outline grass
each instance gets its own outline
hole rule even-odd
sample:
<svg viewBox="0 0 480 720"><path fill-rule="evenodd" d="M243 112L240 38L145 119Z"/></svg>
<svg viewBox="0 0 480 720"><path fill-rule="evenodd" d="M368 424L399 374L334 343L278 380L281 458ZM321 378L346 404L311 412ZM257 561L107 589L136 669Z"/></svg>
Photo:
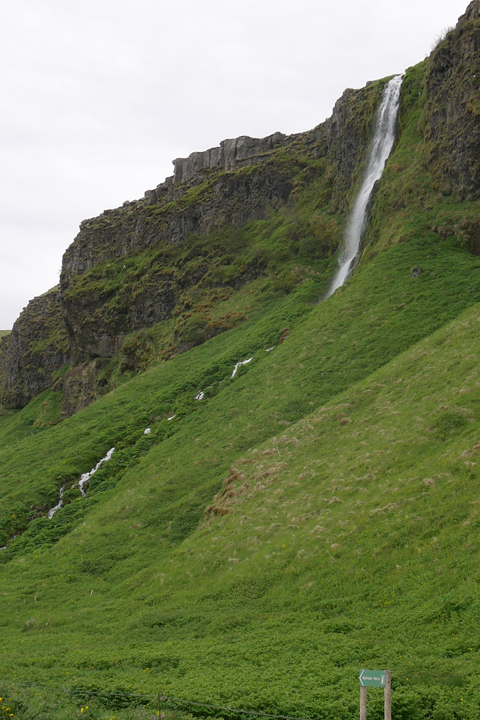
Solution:
<svg viewBox="0 0 480 720"><path fill-rule="evenodd" d="M405 720L475 720L479 715L480 646L478 642L480 517L478 506L478 465L480 454L480 377L479 373L480 259L469 252L460 220L474 217L475 205L440 194L421 157L422 71L417 68L407 74L400 138L379 191L362 260L353 278L325 302L321 301L335 259L329 254L344 221L316 204L313 185L299 190L298 208L278 211L232 235L192 239L192 247L177 249L180 272L207 260L209 242L222 247L222 262L206 264L201 283L190 289L196 312L183 305L169 323L130 336L121 362L147 355L145 367L113 368L117 384L94 404L59 423L59 395L48 390L20 412L0 414L0 546L1 635L0 672L0 717L124 719L154 717L157 692L178 701L165 701L166 718L239 716L207 705L325 720L348 720L358 716L358 673L362 667L391 669L393 680L393 716ZM160 348L182 333L190 333L243 312L242 321L162 363ZM266 272L229 292L215 284L230 277L228 256L237 270L260 256ZM80 283L111 282L114 292L121 268L99 265ZM91 479L84 499L74 484L113 447L116 451ZM154 258L143 255L124 262L126 273L142 275ZM369 718L382 718L382 695L369 691ZM48 520L63 485L65 506ZM315 257L315 236L325 240ZM231 378L236 363L251 359ZM408 194L408 206L395 199Z"/></svg>
<svg viewBox="0 0 480 720"><path fill-rule="evenodd" d="M435 255L433 244L395 246L360 269L353 280L325 304L313 305L308 286L237 328L135 378L59 426L38 428L25 438L26 410L4 418L0 428L18 437L14 447L2 449L3 495L54 503L59 484L89 470L112 444L119 449L94 477L86 500L76 497L49 522L43 515L4 552L4 656L10 681L67 682L67 686L124 692L164 692L174 697L317 717L354 717L358 666L392 667L396 702L411 717L421 695L423 707L454 709L476 671L475 503L475 446L478 442L477 343L478 305L461 316L462 308L473 302L478 260L451 245ZM269 354L265 349L286 324L291 331L286 340ZM426 271L414 280L409 272L414 257L425 263ZM233 363L252 355L255 359L230 380ZM88 641L89 627L101 634L101 647ZM200 403L193 396L210 384L212 394ZM462 672L465 652L469 657L471 679ZM288 687L280 680L288 672Z"/></svg>

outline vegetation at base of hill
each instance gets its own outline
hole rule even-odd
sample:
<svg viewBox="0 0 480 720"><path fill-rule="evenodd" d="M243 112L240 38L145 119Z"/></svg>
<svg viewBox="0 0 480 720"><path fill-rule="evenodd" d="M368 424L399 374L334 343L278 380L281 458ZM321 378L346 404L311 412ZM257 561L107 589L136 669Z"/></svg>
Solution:
<svg viewBox="0 0 480 720"><path fill-rule="evenodd" d="M112 695L108 693L90 693L70 691L60 688L48 688L44 686L12 686L7 683L0 687L0 720L23 717L26 712L29 718L34 717L38 720L49 720L53 716L59 720L158 720L159 716L157 697L136 695ZM161 717L165 720L193 720L193 716L178 707L178 703L170 703L170 707L162 700L161 707Z"/></svg>
<svg viewBox="0 0 480 720"><path fill-rule="evenodd" d="M478 468L480 455L480 258L473 254L468 235L479 204L454 202L440 187L426 160L430 154L422 130L425 65L407 71L402 104L400 137L378 191L362 260L352 279L322 304L333 256L310 257L318 223L334 237L343 222L331 211L328 221L307 190L296 210L279 211L244 228L230 262L238 273L251 256L262 257L267 270L222 297L216 279L228 287L229 263L212 264L216 280L198 281L195 313L186 304L169 324L131 335L119 363L108 370L118 383L97 402L59 424L59 394L49 390L19 412L0 414L0 480L2 491L0 582L1 594L0 717L128 719L154 717L157 692L178 700L166 705L167 720L188 716L237 718L234 709L324 720L351 720L358 715L358 674L361 667L391 669L393 716L399 720L475 720L480 716L478 618L480 609ZM209 242L227 247L232 238L192 238L192 262L209 262ZM193 341L187 353L162 358L161 351L178 332ZM85 499L75 483L115 446L114 454L90 479ZM196 344L196 334L230 314L231 327ZM383 716L381 692L369 691L369 719ZM63 486L65 506L47 518ZM94 282L94 273L111 271L99 264L84 282ZM139 258L124 267L129 273Z"/></svg>
<svg viewBox="0 0 480 720"><path fill-rule="evenodd" d="M10 681L57 682L79 692L165 693L176 697L318 718L350 718L356 715L358 667L375 665L394 669L394 710L399 717L475 717L478 712L473 692L478 664L478 547L477 458L480 452L478 333L480 304L454 322L298 422L283 425L277 437L235 455L233 464L223 471L215 506L230 512L210 514L181 541L165 537L161 515L167 501L181 514L188 502L188 488L173 482L179 468L168 469L170 456L200 471L207 459L208 428L200 437L198 454L189 459L178 443L155 445L117 484L114 495L108 492L86 511L83 523L51 549L39 546L9 562L3 569L4 607L15 622L3 625L3 656ZM380 703L371 692L372 717L380 717ZM102 643L87 640L88 628L94 628ZM245 392L255 366L241 378Z"/></svg>

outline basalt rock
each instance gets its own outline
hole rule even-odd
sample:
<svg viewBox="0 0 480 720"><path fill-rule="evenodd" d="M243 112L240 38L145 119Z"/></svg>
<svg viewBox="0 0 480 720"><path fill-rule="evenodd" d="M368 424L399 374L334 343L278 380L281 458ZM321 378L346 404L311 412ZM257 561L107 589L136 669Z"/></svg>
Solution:
<svg viewBox="0 0 480 720"><path fill-rule="evenodd" d="M191 187L182 187L178 202L168 202L165 198L152 206L144 200L103 214L97 218L82 223L80 233L64 255L61 278L62 291L67 287L73 276L85 273L100 263L167 244L177 244L193 233L205 234L228 225L241 227L251 220L263 217L268 207L272 208L287 201L292 190L292 177L287 173L270 169L242 175L233 174L221 174L204 183L195 196ZM197 181L198 186L205 177L201 176Z"/></svg>
<svg viewBox="0 0 480 720"><path fill-rule="evenodd" d="M430 160L436 174L439 189L446 194L452 193L460 200L474 200L480 196L480 0L474 0L460 19L455 29L451 30L432 53L426 83L428 100L426 109L427 125L426 135L428 143Z"/></svg>
<svg viewBox="0 0 480 720"><path fill-rule="evenodd" d="M90 404L96 400L99 394L98 379L98 372L101 367L101 361L95 360L92 362L72 368L65 376L63 383L63 389L61 411L63 417L67 417L72 415Z"/></svg>
<svg viewBox="0 0 480 720"><path fill-rule="evenodd" d="M133 288L132 279L125 275L123 283L121 274L115 287L109 292L100 287L97 292L89 290L84 292L73 284L64 287L62 299L64 321L69 339L69 354L71 364L83 363L96 358L110 358L121 349L126 333L145 327L150 327L170 316L177 302L177 296L172 288L173 278L160 271L149 273Z"/></svg>
<svg viewBox="0 0 480 720"><path fill-rule="evenodd" d="M175 183L189 182L201 169L223 169L227 171L250 164L253 159L255 163L261 162L262 157L267 157L271 151L281 146L286 146L294 140L294 136L286 136L279 132L262 139L258 139L244 136L234 139L228 139L221 142L219 147L212 148L203 152L194 152L187 158L174 159L174 174L173 178Z"/></svg>
<svg viewBox="0 0 480 720"><path fill-rule="evenodd" d="M68 343L66 330L63 322L60 289L56 287L43 295L32 300L17 319L10 334L2 339L0 354L0 398L3 405L8 408L19 408L24 406L40 393L53 385L55 372L65 365L68 355Z"/></svg>

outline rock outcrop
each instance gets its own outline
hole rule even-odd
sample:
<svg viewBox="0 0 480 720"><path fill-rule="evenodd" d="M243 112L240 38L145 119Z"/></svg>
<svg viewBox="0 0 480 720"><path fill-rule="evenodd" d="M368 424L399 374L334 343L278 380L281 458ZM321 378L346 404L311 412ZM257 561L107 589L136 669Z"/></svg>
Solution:
<svg viewBox="0 0 480 720"><path fill-rule="evenodd" d="M257 139L246 136L222 141L219 146L203 152L194 152L187 159L182 158L174 160L174 183L188 182L200 169L222 169L228 171L246 164L251 164L253 158L255 163L278 147L287 145L294 140L294 136L286 136L279 131L263 139Z"/></svg>
<svg viewBox="0 0 480 720"><path fill-rule="evenodd" d="M7 408L19 408L24 406L40 393L53 385L55 372L61 369L66 364L68 355L68 339L62 317L62 309L60 288L56 287L43 295L33 299L23 311L13 326L12 332L1 340L0 359L0 399Z"/></svg>
<svg viewBox="0 0 480 720"><path fill-rule="evenodd" d="M228 225L240 228L249 221L263 217L267 208L274 208L287 201L292 190L292 173L279 168L269 167L245 174L232 173L215 175L207 181L202 175L196 177L196 188L186 185L179 185L178 200L172 203L164 199L156 202L153 207L143 201L105 213L98 217L84 222L74 242L64 254L61 278L62 290L66 287L74 276L83 274L100 263L164 245L178 244L193 233L206 234Z"/></svg>
<svg viewBox="0 0 480 720"><path fill-rule="evenodd" d="M480 0L473 0L469 5L466 10L465 14L459 18L459 23L460 25L476 20L480 18Z"/></svg>
<svg viewBox="0 0 480 720"><path fill-rule="evenodd" d="M460 200L473 200L480 197L480 0L474 0L460 19L455 29L451 30L432 53L426 83L428 100L426 116L427 120L426 138L430 149L430 160L438 179L439 189L446 194L453 194Z"/></svg>
<svg viewBox="0 0 480 720"><path fill-rule="evenodd" d="M267 137L260 139L244 136L234 139L227 139L221 142L219 146L203 151L191 153L187 158L180 158L173 160L174 174L168 178L154 189L145 191L145 197L150 204L154 204L165 199L173 200L178 198L177 187L182 184L197 180L200 174L204 175L204 171L227 171L247 165L258 164L267 159L272 150L285 146L294 140L296 136L286 136L279 131Z"/></svg>

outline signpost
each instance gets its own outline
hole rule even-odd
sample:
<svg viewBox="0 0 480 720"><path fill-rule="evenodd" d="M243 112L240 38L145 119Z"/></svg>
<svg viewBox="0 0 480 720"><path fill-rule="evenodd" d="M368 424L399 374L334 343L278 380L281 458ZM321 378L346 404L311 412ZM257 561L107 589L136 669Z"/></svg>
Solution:
<svg viewBox="0 0 480 720"><path fill-rule="evenodd" d="M385 720L391 720L391 671L378 671L362 669L359 676L360 688L360 720L367 720L367 687L384 687L384 695L385 711L384 716Z"/></svg>
<svg viewBox="0 0 480 720"><path fill-rule="evenodd" d="M360 681L360 686L371 687L385 687L385 671L381 671L361 670L359 679Z"/></svg>

